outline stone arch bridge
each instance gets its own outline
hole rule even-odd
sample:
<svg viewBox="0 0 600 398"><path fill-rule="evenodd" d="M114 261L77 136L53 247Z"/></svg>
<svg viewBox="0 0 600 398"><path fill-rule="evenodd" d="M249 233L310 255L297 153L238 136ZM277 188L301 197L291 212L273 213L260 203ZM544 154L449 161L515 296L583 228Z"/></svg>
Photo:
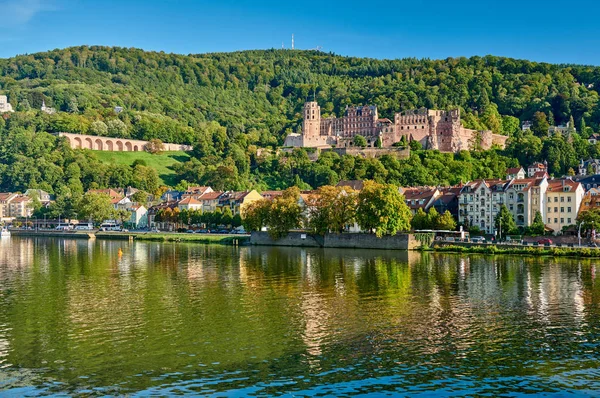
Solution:
<svg viewBox="0 0 600 398"><path fill-rule="evenodd" d="M95 136L62 132L57 134L59 137L63 137L67 139L72 149L85 149L103 151L131 152L144 151L149 142L147 141ZM193 148L188 145L173 144L167 143L163 143L164 151L189 151Z"/></svg>

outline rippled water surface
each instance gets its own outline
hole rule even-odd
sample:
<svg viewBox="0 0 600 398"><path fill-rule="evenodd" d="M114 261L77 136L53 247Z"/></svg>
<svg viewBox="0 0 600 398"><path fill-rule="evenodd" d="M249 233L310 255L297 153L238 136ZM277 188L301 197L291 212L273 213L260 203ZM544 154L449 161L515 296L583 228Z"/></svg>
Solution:
<svg viewBox="0 0 600 398"><path fill-rule="evenodd" d="M569 392L575 395L597 395L600 390L600 289L595 262L547 258L464 256L368 251L208 246L196 245L11 238L0 242L0 393L14 396L48 394L85 395L285 395L304 396L327 395L508 395L531 393L559 396Z"/></svg>

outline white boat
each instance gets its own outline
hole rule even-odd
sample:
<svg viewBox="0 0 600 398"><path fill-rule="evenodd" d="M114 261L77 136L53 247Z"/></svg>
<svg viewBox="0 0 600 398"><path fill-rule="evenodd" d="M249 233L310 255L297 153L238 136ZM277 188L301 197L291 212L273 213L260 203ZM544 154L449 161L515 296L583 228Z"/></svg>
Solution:
<svg viewBox="0 0 600 398"><path fill-rule="evenodd" d="M1 232L0 233L0 237L4 238L5 237L10 237L11 235L10 231L6 228L2 228Z"/></svg>

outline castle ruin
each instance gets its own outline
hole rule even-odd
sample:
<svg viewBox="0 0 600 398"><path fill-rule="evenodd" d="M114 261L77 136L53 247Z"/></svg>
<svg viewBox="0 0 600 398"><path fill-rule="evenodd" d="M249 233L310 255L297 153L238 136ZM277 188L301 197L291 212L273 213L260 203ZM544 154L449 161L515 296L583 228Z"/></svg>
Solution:
<svg viewBox="0 0 600 398"><path fill-rule="evenodd" d="M366 139L368 147L375 147L377 140L381 140L382 147L390 147L399 142L405 137L406 142L419 141L424 149L435 149L445 152L452 152L480 148L485 150L497 145L504 148L507 137L487 131L480 131L464 128L461 123L460 112L457 108L449 111L431 110L424 108L396 113L393 122L385 118L378 118L377 106L367 106L347 107L344 116L340 118L333 116L322 118L320 107L317 102L308 102L304 104L302 134L291 134L286 138L284 146L291 147L325 147L348 148L354 146L354 138L359 134Z"/></svg>

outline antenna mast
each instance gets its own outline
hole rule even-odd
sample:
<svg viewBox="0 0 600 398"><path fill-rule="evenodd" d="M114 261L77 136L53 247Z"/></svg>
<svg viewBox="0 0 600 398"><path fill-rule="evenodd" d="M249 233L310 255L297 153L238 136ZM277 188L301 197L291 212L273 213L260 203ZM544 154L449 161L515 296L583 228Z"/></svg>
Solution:
<svg viewBox="0 0 600 398"><path fill-rule="evenodd" d="M294 46L294 34L292 34L292 49L293 51L295 47Z"/></svg>

